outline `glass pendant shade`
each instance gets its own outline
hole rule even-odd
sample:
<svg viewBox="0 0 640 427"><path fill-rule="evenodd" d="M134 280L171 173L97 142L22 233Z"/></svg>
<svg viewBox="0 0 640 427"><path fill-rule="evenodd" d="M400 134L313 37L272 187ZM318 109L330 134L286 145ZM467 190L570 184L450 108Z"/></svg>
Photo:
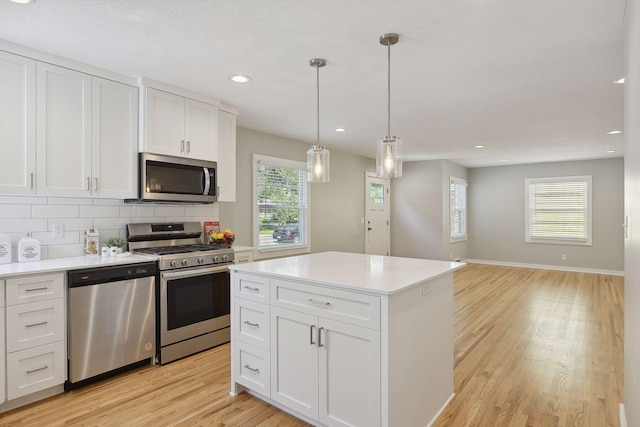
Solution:
<svg viewBox="0 0 640 427"><path fill-rule="evenodd" d="M397 138L394 136L386 136L377 142L376 161L376 176L383 178L398 178L402 176L402 140Z"/></svg>
<svg viewBox="0 0 640 427"><path fill-rule="evenodd" d="M307 152L307 178L308 182L317 183L325 183L329 182L330 164L330 153L324 145L313 145Z"/></svg>

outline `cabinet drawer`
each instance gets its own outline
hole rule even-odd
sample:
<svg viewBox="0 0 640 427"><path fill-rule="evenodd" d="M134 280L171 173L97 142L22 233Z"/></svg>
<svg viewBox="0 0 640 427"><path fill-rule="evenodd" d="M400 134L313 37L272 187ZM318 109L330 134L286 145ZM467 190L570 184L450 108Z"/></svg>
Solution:
<svg viewBox="0 0 640 427"><path fill-rule="evenodd" d="M56 273L54 274L46 274L40 275L19 277L6 280L6 305L12 305L57 298L62 298L64 291L64 273Z"/></svg>
<svg viewBox="0 0 640 427"><path fill-rule="evenodd" d="M243 341L249 344L257 346L268 351L270 347L270 308L268 305L254 302L249 300L235 299L234 303L235 327L235 335L234 339Z"/></svg>
<svg viewBox="0 0 640 427"><path fill-rule="evenodd" d="M236 252L234 255L234 262L237 264L252 262L253 262L253 252L249 251L243 251L241 252Z"/></svg>
<svg viewBox="0 0 640 427"><path fill-rule="evenodd" d="M66 361L65 354L65 346L63 340L55 343L28 349L18 352L7 354L7 396L8 400L17 398L61 384L64 382L66 375L65 365Z"/></svg>
<svg viewBox="0 0 640 427"><path fill-rule="evenodd" d="M380 330L380 298L375 296L360 294L281 280L272 280L271 303L272 305L299 311L376 330Z"/></svg>
<svg viewBox="0 0 640 427"><path fill-rule="evenodd" d="M10 306L6 307L7 319L7 323L12 326L7 329L6 340L6 345L8 353L26 349L32 347L59 341L64 340L64 317L64 300L61 298L53 300L33 302L33 303Z"/></svg>
<svg viewBox="0 0 640 427"><path fill-rule="evenodd" d="M245 386L267 397L270 397L270 353L262 349L250 345L240 341L234 341L234 361L236 361L234 378L236 382Z"/></svg>
<svg viewBox="0 0 640 427"><path fill-rule="evenodd" d="M268 278L238 273L235 277L235 296L259 302L268 304L270 299L269 296L270 291L269 280Z"/></svg>

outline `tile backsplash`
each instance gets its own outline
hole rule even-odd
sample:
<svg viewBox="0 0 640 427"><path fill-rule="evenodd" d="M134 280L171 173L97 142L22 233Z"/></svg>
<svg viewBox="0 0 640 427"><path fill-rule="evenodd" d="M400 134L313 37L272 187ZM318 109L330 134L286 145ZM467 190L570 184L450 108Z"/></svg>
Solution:
<svg viewBox="0 0 640 427"><path fill-rule="evenodd" d="M209 205L131 204L125 204L123 200L107 199L71 198L26 196L0 196L0 230L11 237L13 248L12 261L17 262L16 248L18 241L28 233L41 242L41 259L79 256L83 254L84 229L94 228L98 229L100 242L109 237L126 237L125 224L139 222L206 221L219 221L219 208L217 203ZM63 237L53 237L54 224L63 226Z"/></svg>

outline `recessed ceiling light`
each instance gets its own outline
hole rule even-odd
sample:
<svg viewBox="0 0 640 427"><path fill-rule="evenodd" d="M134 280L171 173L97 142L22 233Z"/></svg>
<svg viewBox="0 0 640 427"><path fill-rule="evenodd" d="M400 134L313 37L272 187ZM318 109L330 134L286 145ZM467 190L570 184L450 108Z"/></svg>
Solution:
<svg viewBox="0 0 640 427"><path fill-rule="evenodd" d="M621 130L611 130L613 131L608 131L607 134L611 135L623 133L622 132Z"/></svg>
<svg viewBox="0 0 640 427"><path fill-rule="evenodd" d="M250 77L246 75L236 74L237 75L233 75L229 76L229 79L237 83L246 83L252 80L251 79Z"/></svg>
<svg viewBox="0 0 640 427"><path fill-rule="evenodd" d="M15 3L22 4L34 3L36 1L34 0L9 0Z"/></svg>
<svg viewBox="0 0 640 427"><path fill-rule="evenodd" d="M616 150L606 150L605 153L611 154L616 152Z"/></svg>
<svg viewBox="0 0 640 427"><path fill-rule="evenodd" d="M504 159L501 159L498 161L502 162L506 162L508 160Z"/></svg>
<svg viewBox="0 0 640 427"><path fill-rule="evenodd" d="M624 77L614 81L614 84L624 84L625 80L625 78Z"/></svg>
<svg viewBox="0 0 640 427"><path fill-rule="evenodd" d="M334 130L337 132L346 132L346 128L339 127Z"/></svg>
<svg viewBox="0 0 640 427"><path fill-rule="evenodd" d="M476 145L473 147L478 148L485 148L485 145Z"/></svg>

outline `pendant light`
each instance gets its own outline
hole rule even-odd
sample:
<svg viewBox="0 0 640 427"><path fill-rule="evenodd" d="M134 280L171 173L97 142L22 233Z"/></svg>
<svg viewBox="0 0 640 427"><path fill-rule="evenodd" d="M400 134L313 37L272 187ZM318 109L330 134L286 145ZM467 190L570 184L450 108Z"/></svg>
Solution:
<svg viewBox="0 0 640 427"><path fill-rule="evenodd" d="M319 68L324 67L326 63L325 59L319 58L310 59L310 65L316 68L317 80L317 138L316 145L313 145L307 152L307 181L313 183L325 183L329 182L330 153L329 152L324 145L320 145L319 132L320 127L319 116L320 99L319 80Z"/></svg>
<svg viewBox="0 0 640 427"><path fill-rule="evenodd" d="M377 143L376 162L376 176L384 178L396 178L402 176L402 140L391 134L390 127L390 94L391 90L390 65L390 47L398 42L399 38L398 34L393 33L389 33L381 36L379 40L380 44L387 46L388 50L388 119L387 134Z"/></svg>

